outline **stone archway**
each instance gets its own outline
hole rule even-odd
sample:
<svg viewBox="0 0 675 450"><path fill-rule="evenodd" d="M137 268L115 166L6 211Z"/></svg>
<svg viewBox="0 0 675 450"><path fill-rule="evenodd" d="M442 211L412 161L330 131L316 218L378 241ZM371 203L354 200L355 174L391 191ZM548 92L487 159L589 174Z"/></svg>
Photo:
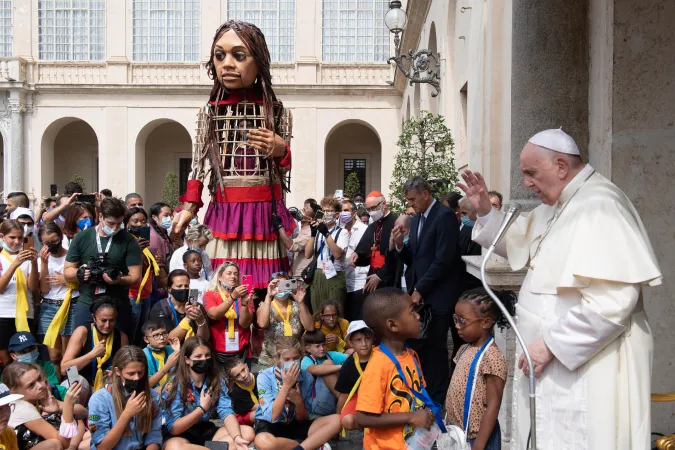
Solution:
<svg viewBox="0 0 675 450"><path fill-rule="evenodd" d="M99 190L98 182L99 178L99 141L96 133L90 124L82 119L74 117L64 117L55 121L46 128L41 140L42 172L42 195L48 195L50 184L55 183L60 192L63 192L64 186L72 179L73 175L78 174L83 178L86 192L95 192Z"/></svg>
<svg viewBox="0 0 675 450"><path fill-rule="evenodd" d="M336 189L343 189L345 180L351 171L355 171L359 177L361 184L360 191L366 194L373 190L381 190L381 160L382 148L379 136L368 123L360 121L346 121L336 125L327 136L325 143L325 195L332 195Z"/></svg>
<svg viewBox="0 0 675 450"><path fill-rule="evenodd" d="M192 140L190 135L183 125L176 121L169 119L157 119L145 125L139 133L136 139L136 169L135 188L137 192L143 196L146 205L150 205L161 200L164 181L167 173L172 172L185 182L191 166L192 150Z"/></svg>

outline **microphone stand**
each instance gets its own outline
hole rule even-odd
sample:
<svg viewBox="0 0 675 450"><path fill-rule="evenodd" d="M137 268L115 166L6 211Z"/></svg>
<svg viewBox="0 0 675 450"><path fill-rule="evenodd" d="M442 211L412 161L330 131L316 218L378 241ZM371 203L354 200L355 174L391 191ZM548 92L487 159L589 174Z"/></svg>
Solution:
<svg viewBox="0 0 675 450"><path fill-rule="evenodd" d="M536 410L535 399L536 387L532 360L526 344L519 331L511 315L493 291L486 281L486 266L490 257L494 252L497 245L506 233L507 230L519 215L520 209L517 205L512 205L507 208L503 222L494 240L483 257L480 270L482 284L489 295L501 310L504 316L513 330L526 358L529 369L529 386L530 408L530 436L528 449L532 450L536 450Z"/></svg>

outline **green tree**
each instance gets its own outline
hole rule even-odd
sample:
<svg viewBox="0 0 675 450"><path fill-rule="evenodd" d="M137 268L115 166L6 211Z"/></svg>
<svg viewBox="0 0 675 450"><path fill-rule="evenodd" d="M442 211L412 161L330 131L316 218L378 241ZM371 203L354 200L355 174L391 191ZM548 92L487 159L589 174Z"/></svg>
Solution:
<svg viewBox="0 0 675 450"><path fill-rule="evenodd" d="M361 188L357 173L353 171L348 174L348 175L345 181L344 191L344 195L349 198L353 199L355 195L359 192Z"/></svg>
<svg viewBox="0 0 675 450"><path fill-rule="evenodd" d="M434 114L428 111L421 111L418 117L413 117L404 123L402 132L396 144L400 149L396 156L395 164L390 185L390 199L389 206L395 212L400 213L404 211L406 203L402 190L403 185L408 179L418 175L429 181L436 195L444 195L453 190L458 179L458 175L454 161L454 142L442 116Z"/></svg>
<svg viewBox="0 0 675 450"><path fill-rule="evenodd" d="M79 184L84 192L88 192L86 190L86 186L84 178L80 175L76 173L74 173L70 181Z"/></svg>
<svg viewBox="0 0 675 450"><path fill-rule="evenodd" d="M167 172L163 185L162 194L162 202L166 203L173 209L177 206L179 202L178 198L180 194L179 191L179 182L177 174L173 172Z"/></svg>

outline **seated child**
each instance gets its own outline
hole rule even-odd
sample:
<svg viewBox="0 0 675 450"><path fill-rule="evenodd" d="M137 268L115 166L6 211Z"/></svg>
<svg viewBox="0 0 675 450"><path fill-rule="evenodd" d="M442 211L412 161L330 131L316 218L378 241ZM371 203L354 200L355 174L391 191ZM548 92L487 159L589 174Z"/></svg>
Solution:
<svg viewBox="0 0 675 450"><path fill-rule="evenodd" d="M203 269L203 263L201 254L194 250L188 250L183 256L184 267L190 279L189 284L190 289L196 289L199 291L198 298L198 303L203 305L203 298L205 293L209 287L209 282L205 277L205 272Z"/></svg>
<svg viewBox="0 0 675 450"><path fill-rule="evenodd" d="M476 288L463 293L455 307L454 322L460 337L468 343L460 348L454 360L456 367L453 373L446 400L446 409L450 422L463 429L472 447L493 450L501 450L501 436L499 424L497 420L508 370L505 358L494 342L493 330L496 323L502 330L509 325L500 309L483 288ZM496 291L497 295L510 313L514 314L516 297L515 293L508 291ZM473 386L473 393L470 408L467 412L470 417L465 417L465 396L467 388ZM470 373L473 360L479 361L474 373ZM469 385L469 377L475 380Z"/></svg>
<svg viewBox="0 0 675 450"><path fill-rule="evenodd" d="M32 334L28 332L17 332L10 339L8 347L12 360L22 362L35 364L42 368L49 383L52 393L58 400L63 401L65 397L68 387L60 385L57 370L51 361L45 361L40 359L38 347L40 345Z"/></svg>
<svg viewBox="0 0 675 450"><path fill-rule="evenodd" d="M174 368L179 358L180 342L177 338L169 338L168 333L163 323L155 320L149 320L143 325L142 330L145 342L148 344L143 350L148 361L148 371L149 381L151 389L155 389L163 387L167 380L169 374Z"/></svg>
<svg viewBox="0 0 675 450"><path fill-rule="evenodd" d="M346 336L349 323L346 319L342 318L339 305L335 300L325 300L320 305L315 315L315 329L320 329L326 336L326 350L331 351L345 352L349 354L354 353L346 340Z"/></svg>
<svg viewBox="0 0 675 450"><path fill-rule="evenodd" d="M307 372L313 376L313 395L312 406L309 417L314 418L336 413L338 393L335 389L339 371L349 355L343 353L326 351L326 337L320 329L304 333L303 339L306 353L301 363L301 369Z"/></svg>
<svg viewBox="0 0 675 450"><path fill-rule="evenodd" d="M420 366L417 354L406 346L405 340L419 338L421 326L420 318L409 294L392 287L386 287L370 293L364 302L363 311L365 322L381 340L381 344L373 350L362 380L356 407L356 422L365 429L363 445L365 449L392 450L406 449L406 439L411 437L416 427L431 429L436 419L435 414L413 395L412 388L422 394L426 392L424 388L425 382ZM436 409L437 405L425 405Z"/></svg>
<svg viewBox="0 0 675 450"><path fill-rule="evenodd" d="M223 365L223 369L229 380L228 387L233 409L240 424L245 425L253 426L255 422L255 414L259 404L258 395L255 376L250 371L247 364L238 358L233 357L225 360Z"/></svg>
<svg viewBox="0 0 675 450"><path fill-rule="evenodd" d="M275 350L275 365L259 373L257 383L260 404L256 411L256 428L255 447L259 450L293 449L297 450L312 449L330 450L327 442L340 431L340 416L336 414L312 420L309 416L312 404L312 376L300 368L301 348L299 342L291 337L282 337L277 339ZM296 442L301 440L301 446Z"/></svg>
<svg viewBox="0 0 675 450"><path fill-rule="evenodd" d="M366 368L373 349L373 332L367 326L363 320L356 320L350 323L347 333L346 338L349 343L350 347L354 349L354 353L348 357L339 373L335 388L339 395L337 406L337 410L341 417L342 427L346 430L356 430L361 428L356 421L356 405L358 397L358 391L362 378L363 373Z"/></svg>

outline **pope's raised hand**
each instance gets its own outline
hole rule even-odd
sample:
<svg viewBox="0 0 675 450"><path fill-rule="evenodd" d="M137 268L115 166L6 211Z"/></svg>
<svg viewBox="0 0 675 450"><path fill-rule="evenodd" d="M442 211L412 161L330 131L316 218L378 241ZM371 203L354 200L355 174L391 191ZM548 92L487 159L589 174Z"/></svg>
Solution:
<svg viewBox="0 0 675 450"><path fill-rule="evenodd" d="M479 172L472 172L466 169L461 175L465 183L457 183L457 185L466 195L472 205L477 211L480 216L487 215L491 210L492 206L489 199L488 189L484 179Z"/></svg>

